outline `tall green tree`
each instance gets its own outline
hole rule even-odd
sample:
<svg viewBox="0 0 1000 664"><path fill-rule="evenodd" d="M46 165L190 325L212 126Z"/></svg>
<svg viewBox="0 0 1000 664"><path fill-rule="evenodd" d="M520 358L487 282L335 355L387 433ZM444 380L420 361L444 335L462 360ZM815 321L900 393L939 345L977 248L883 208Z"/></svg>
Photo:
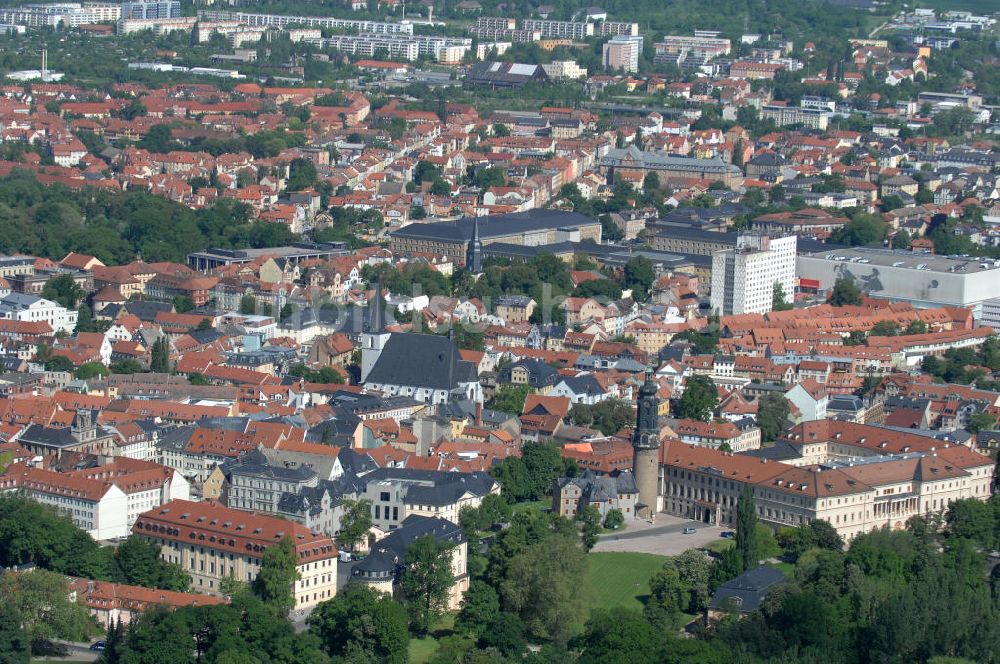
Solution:
<svg viewBox="0 0 1000 664"><path fill-rule="evenodd" d="M752 486L746 485L740 495L737 504L737 523L735 541L736 547L743 569L748 570L758 566L760 559L758 550L757 527L757 518Z"/></svg>
<svg viewBox="0 0 1000 664"><path fill-rule="evenodd" d="M31 658L30 645L30 637L22 625L22 618L16 607L5 603L0 606L0 664L29 664Z"/></svg>
<svg viewBox="0 0 1000 664"><path fill-rule="evenodd" d="M577 518L580 523L580 531L581 543L585 551L589 552L596 545L601 527L601 514L598 508L593 505L589 504L577 513Z"/></svg>
<svg viewBox="0 0 1000 664"><path fill-rule="evenodd" d="M476 579L472 581L468 590L463 597L461 609L457 615L455 624L457 628L477 638L487 631L491 629L501 612L499 596L494 588L484 581Z"/></svg>
<svg viewBox="0 0 1000 664"><path fill-rule="evenodd" d="M558 534L548 534L543 539L522 549L510 558L500 589L503 607L519 615L528 633L535 637L565 643L578 628L587 605L586 593L580 582L586 576L587 562L586 556L575 537Z"/></svg>
<svg viewBox="0 0 1000 664"><path fill-rule="evenodd" d="M317 605L307 620L310 631L320 639L327 653L335 657L363 655L367 661L395 664L406 664L409 639L406 610L387 595L364 584L349 583L339 596Z"/></svg>
<svg viewBox="0 0 1000 664"><path fill-rule="evenodd" d="M70 600L68 581L63 575L41 569L26 573L0 575L0 606L13 607L20 616L33 648L37 649L52 639L83 641L98 632L96 623L85 606Z"/></svg>
<svg viewBox="0 0 1000 664"><path fill-rule="evenodd" d="M251 586L252 592L263 602L285 615L295 606L294 583L300 578L296 568L297 560L292 539L286 536L278 543L267 548L263 555L260 569Z"/></svg>
<svg viewBox="0 0 1000 664"><path fill-rule="evenodd" d="M417 539L407 548L404 566L399 583L410 619L411 627L419 634L427 634L433 621L441 614L446 607L449 593L454 581L452 566L452 546L429 535Z"/></svg>
<svg viewBox="0 0 1000 664"><path fill-rule="evenodd" d="M718 389L710 377L703 375L694 375L686 378L684 391L678 402L674 412L678 418L691 419L708 422L719 402Z"/></svg>
<svg viewBox="0 0 1000 664"><path fill-rule="evenodd" d="M150 371L154 373L170 373L169 350L169 343L165 335L161 335L154 342L151 349L151 354Z"/></svg>
<svg viewBox="0 0 1000 664"><path fill-rule="evenodd" d="M160 557L159 545L145 542L135 535L127 539L117 547L114 557L114 578L116 582L152 588L184 592L188 590L191 582L190 578L180 565L163 561Z"/></svg>
<svg viewBox="0 0 1000 664"><path fill-rule="evenodd" d="M340 527L337 538L345 547L351 550L366 538L372 526L371 501L367 499L361 499L357 500L345 499L343 506L344 514L341 518Z"/></svg>
<svg viewBox="0 0 1000 664"><path fill-rule="evenodd" d="M781 282L775 282L773 287L772 310L777 311L784 311L793 309L793 305L787 301L787 297Z"/></svg>
<svg viewBox="0 0 1000 664"><path fill-rule="evenodd" d="M852 279L843 277L836 280L834 286L829 298L829 303L834 306L856 305L860 305L862 301L861 293Z"/></svg>
<svg viewBox="0 0 1000 664"><path fill-rule="evenodd" d="M651 289L656 277L655 269L651 261L644 256L636 256L627 262L624 269L624 286L633 290L633 297L638 301L643 302L647 300Z"/></svg>
<svg viewBox="0 0 1000 664"><path fill-rule="evenodd" d="M761 430L761 438L765 441L773 441L783 432L788 423L788 417L790 413L790 406L788 400L781 394L768 393L762 396L758 402L757 423Z"/></svg>
<svg viewBox="0 0 1000 664"><path fill-rule="evenodd" d="M66 273L50 278L44 285L41 296L45 299L51 300L68 309L75 309L80 301L84 298L85 294L83 290L76 282L70 274Z"/></svg>

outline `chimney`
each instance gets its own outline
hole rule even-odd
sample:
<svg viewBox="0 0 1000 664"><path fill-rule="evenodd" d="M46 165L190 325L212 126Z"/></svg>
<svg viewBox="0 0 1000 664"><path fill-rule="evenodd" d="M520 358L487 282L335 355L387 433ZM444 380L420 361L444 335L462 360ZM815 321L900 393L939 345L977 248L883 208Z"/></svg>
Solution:
<svg viewBox="0 0 1000 664"><path fill-rule="evenodd" d="M477 427L482 427L482 403L477 401L475 408L475 423Z"/></svg>

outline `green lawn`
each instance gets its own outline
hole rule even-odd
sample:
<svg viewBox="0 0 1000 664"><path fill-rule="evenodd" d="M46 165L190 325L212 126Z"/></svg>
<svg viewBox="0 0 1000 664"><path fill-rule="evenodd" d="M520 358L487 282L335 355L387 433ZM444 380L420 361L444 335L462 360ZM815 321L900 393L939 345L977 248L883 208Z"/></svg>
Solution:
<svg viewBox="0 0 1000 664"><path fill-rule="evenodd" d="M588 554L587 586L590 591L588 599L592 606L599 606L603 608L623 607L641 610L643 606L642 600L649 594L649 578L662 567L665 557L651 554L619 552L602 552Z"/></svg>
<svg viewBox="0 0 1000 664"><path fill-rule="evenodd" d="M434 628L427 636L419 639L411 638L408 646L409 663L414 664L423 664L429 661L433 657L439 646L439 638L448 636L453 633L456 614L451 612L443 615Z"/></svg>
<svg viewBox="0 0 1000 664"><path fill-rule="evenodd" d="M541 499L541 500L516 503L511 507L514 514L526 511L538 511L540 512L547 509L551 509L552 505L552 501L550 497L549 499Z"/></svg>
<svg viewBox="0 0 1000 664"><path fill-rule="evenodd" d="M734 545L734 539L718 539L707 544L704 548L715 553L720 553L726 549Z"/></svg>
<svg viewBox="0 0 1000 664"><path fill-rule="evenodd" d="M421 639L415 639L411 638L408 649L409 661L415 664L421 664L429 661L434 654L438 647L438 640L434 637L430 635Z"/></svg>

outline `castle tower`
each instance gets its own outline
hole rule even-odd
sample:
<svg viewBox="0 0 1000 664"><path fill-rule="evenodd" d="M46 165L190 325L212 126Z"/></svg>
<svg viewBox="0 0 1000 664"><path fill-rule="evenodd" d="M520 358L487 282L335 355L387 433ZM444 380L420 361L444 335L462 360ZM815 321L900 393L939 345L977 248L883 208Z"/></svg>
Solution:
<svg viewBox="0 0 1000 664"><path fill-rule="evenodd" d="M633 464L633 473L639 493L636 514L639 518L654 519L658 508L658 492L660 445L658 419L660 401L657 395L658 388L653 379L652 369L647 369L645 381L638 392L636 425L632 437L632 443L634 451Z"/></svg>
<svg viewBox="0 0 1000 664"><path fill-rule="evenodd" d="M478 216L474 221L474 228L473 235L468 244L466 255L466 267L472 275L479 275L483 273L482 260L482 244L479 232Z"/></svg>
<svg viewBox="0 0 1000 664"><path fill-rule="evenodd" d="M374 300L369 305L369 310L364 331L361 336L362 350L360 377L362 384L375 365L390 336L385 327L385 302L383 297L381 283L377 282Z"/></svg>

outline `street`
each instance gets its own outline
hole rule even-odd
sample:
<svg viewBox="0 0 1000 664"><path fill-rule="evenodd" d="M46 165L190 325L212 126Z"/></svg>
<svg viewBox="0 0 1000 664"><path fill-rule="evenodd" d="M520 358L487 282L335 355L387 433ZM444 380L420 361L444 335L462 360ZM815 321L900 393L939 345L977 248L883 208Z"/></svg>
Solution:
<svg viewBox="0 0 1000 664"><path fill-rule="evenodd" d="M45 661L50 662L54 661L77 662L94 662L98 657L100 653L89 649L93 641L85 642L74 642L59 640L55 641L68 649L68 654L64 657L58 657L48 656L33 658L33 661Z"/></svg>
<svg viewBox="0 0 1000 664"><path fill-rule="evenodd" d="M619 534L609 533L601 536L593 551L598 552L637 552L673 556L689 549L705 547L708 543L721 538L721 533L729 529L699 522L659 513L654 524L635 520L627 522L627 529ZM696 529L695 533L686 535L682 532L688 526Z"/></svg>

